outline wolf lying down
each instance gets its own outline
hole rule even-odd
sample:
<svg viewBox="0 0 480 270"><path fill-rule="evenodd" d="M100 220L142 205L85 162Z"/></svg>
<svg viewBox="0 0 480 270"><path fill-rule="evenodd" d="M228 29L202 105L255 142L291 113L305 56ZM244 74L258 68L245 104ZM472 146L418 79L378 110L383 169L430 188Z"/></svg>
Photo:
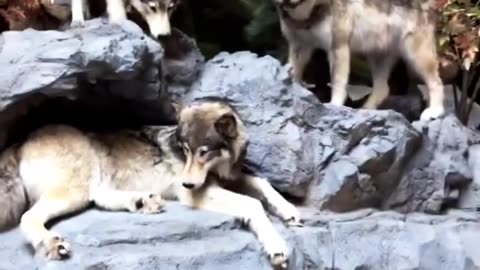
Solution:
<svg viewBox="0 0 480 270"><path fill-rule="evenodd" d="M265 179L246 174L241 171L247 144L246 129L239 115L230 105L212 98L205 98L184 106L176 105L178 125L146 129L143 137L133 130L109 134L86 134L70 126L60 125L45 126L32 133L22 145L8 148L0 158L0 174L4 179L0 201L4 202L0 212L0 226L4 226L21 218L20 227L24 235L37 251L51 260L66 258L70 253L70 246L62 236L45 228L45 223L51 219L84 209L91 202L105 210L138 212L148 214L161 213L164 199L178 200L183 204L196 208L228 214L240 219L255 233L273 265L287 267L287 244L276 231L264 211L261 201L266 204L272 213L290 225L301 226L299 213L296 207L283 198ZM250 197L226 189L227 185L247 191ZM32 206L22 215L27 199Z"/></svg>

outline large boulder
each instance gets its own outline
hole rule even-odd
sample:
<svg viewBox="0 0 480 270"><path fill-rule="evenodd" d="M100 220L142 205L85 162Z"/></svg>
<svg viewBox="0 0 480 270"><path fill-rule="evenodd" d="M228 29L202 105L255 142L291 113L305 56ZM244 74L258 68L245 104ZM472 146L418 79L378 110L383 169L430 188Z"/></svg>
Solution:
<svg viewBox="0 0 480 270"><path fill-rule="evenodd" d="M133 97L141 96L152 99L159 95L160 84L162 83L159 68L163 54L163 49L158 43L147 37L137 25L127 22L121 25L110 25L102 19L89 20L84 28L67 29L63 31L40 31L29 29L22 31L9 31L2 34L0 38L0 64L2 68L0 75L0 94L4 106L22 95L40 91L50 94L58 94L65 95L80 88L77 79L81 76L92 82L99 80L104 80L113 84L108 87L118 95Z"/></svg>
<svg viewBox="0 0 480 270"><path fill-rule="evenodd" d="M422 141L422 136L403 116L392 111L355 110L344 107L321 104L309 91L291 82L285 69L278 60L268 56L260 58L249 52L239 52L231 54L222 53L207 62L198 80L190 88L186 89L181 97L184 103L204 96L216 96L228 100L241 114L247 126L250 140L247 157L253 171L266 178L279 190L290 195L302 198L315 207L343 211L370 206L379 206L396 187L403 166L415 153Z"/></svg>
<svg viewBox="0 0 480 270"><path fill-rule="evenodd" d="M463 193L462 191L469 188L472 178L472 171L468 161L469 148L480 143L480 135L475 131L465 126L453 115L449 113L446 117L429 122L414 122L415 127L424 134L422 146L404 170L399 185L385 204L385 208L393 208L405 212L420 211L437 213L442 207L459 207L466 208L466 197L470 193Z"/></svg>
<svg viewBox="0 0 480 270"><path fill-rule="evenodd" d="M130 21L120 24L109 24L105 17L86 21L86 27L53 31L39 31L31 29L5 32L0 36L0 64L2 68L0 75L0 149L14 137L19 137L11 131L27 125L19 122L23 121L27 114L36 116L38 124L42 116L52 122L103 122L97 125L115 124L120 125L130 122L142 122L146 124L162 124L175 122L174 112L169 103L165 90L167 83L176 83L187 84L193 81L203 65L204 58L199 51L194 40L175 29L172 37L167 40L165 46L146 35L139 26ZM28 123L32 128L39 126ZM71 100L79 101L74 105Z"/></svg>
<svg viewBox="0 0 480 270"><path fill-rule="evenodd" d="M438 213L446 206L456 206L460 199L460 191L471 183L471 171L467 163L466 153L470 146L479 142L479 135L459 122L453 113L434 121L418 121L411 124L402 115L391 110L356 110L341 106L336 106L320 103L312 93L290 80L286 68L277 60L269 56L260 57L250 52L221 53L207 62L198 79L191 87L184 87L179 91L178 87L170 88L172 98L185 102L208 96L214 96L224 98L237 108L246 123L250 139L247 157L251 169L257 174L267 178L279 190L286 194L303 199L308 206L337 211L345 211L369 207L398 210L405 213L415 211Z"/></svg>

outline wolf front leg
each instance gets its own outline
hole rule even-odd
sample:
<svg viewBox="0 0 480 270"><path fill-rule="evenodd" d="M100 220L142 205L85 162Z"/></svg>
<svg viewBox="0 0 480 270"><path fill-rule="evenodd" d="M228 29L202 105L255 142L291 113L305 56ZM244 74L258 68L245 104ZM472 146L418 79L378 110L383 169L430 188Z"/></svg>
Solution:
<svg viewBox="0 0 480 270"><path fill-rule="evenodd" d="M269 210L275 215L279 217L290 226L302 226L299 211L293 204L289 202L273 188L271 184L264 178L254 176L246 174L243 177L243 178L249 189L250 189L255 193L254 196L258 196L260 200L265 202L268 206Z"/></svg>
<svg viewBox="0 0 480 270"><path fill-rule="evenodd" d="M126 210L132 212L137 212L147 214L154 214L161 213L165 203L159 194L155 194L147 192L117 190L106 187L96 189L92 196L93 200L97 206L112 211L119 211Z"/></svg>
<svg viewBox="0 0 480 270"><path fill-rule="evenodd" d="M287 65L289 69L289 73L293 80L301 85L306 88L313 88L316 86L313 84L308 84L303 81L303 76L305 68L308 63L312 57L313 49L307 46L303 46L295 42L289 43L289 50L288 61Z"/></svg>
<svg viewBox="0 0 480 270"><path fill-rule="evenodd" d="M332 32L332 41L329 56L331 71L331 78L332 96L330 102L332 104L340 106L344 104L347 98L347 91L346 89L348 82L350 71L350 60L351 56L350 41L353 25L353 14L344 5L341 1L333 3L336 4L338 9L338 16L335 16L332 23L333 27Z"/></svg>
<svg viewBox="0 0 480 270"><path fill-rule="evenodd" d="M363 106L363 108L368 109L375 109L388 97L390 92L388 83L388 79L394 64L397 59L396 54L392 52L389 54L382 54L372 55L367 58L369 62L372 75L373 85L373 90L369 97Z"/></svg>
<svg viewBox="0 0 480 270"><path fill-rule="evenodd" d="M126 10L125 8L125 4L123 0L106 0L107 6L107 11L110 23L120 23L123 21L127 20Z"/></svg>
<svg viewBox="0 0 480 270"><path fill-rule="evenodd" d="M339 106L344 105L347 97L347 92L346 88L350 71L350 50L348 44L343 44L333 49L331 60L332 60L331 66L332 72L332 95L330 103Z"/></svg>
<svg viewBox="0 0 480 270"><path fill-rule="evenodd" d="M269 258L271 263L276 267L287 268L288 247L285 241L275 229L273 225L268 218L260 201L254 198L229 191L218 186L208 186L205 190L199 191L191 191L183 190L180 196L180 201L184 204L188 205L192 207L230 215L240 219L254 232Z"/></svg>
<svg viewBox="0 0 480 270"><path fill-rule="evenodd" d="M71 15L72 19L71 20L71 27L74 28L81 27L85 25L84 10L85 6L87 5L86 0L72 0L71 5Z"/></svg>

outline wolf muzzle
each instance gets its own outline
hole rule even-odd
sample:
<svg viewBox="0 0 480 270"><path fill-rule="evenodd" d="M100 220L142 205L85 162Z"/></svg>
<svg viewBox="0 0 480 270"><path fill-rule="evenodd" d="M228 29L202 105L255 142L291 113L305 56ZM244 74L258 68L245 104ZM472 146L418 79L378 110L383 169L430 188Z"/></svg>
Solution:
<svg viewBox="0 0 480 270"><path fill-rule="evenodd" d="M171 30L170 19L168 14L169 13L164 11L160 11L155 13L145 16L145 19L149 27L149 29L152 35L156 38L162 38L170 35L171 34Z"/></svg>

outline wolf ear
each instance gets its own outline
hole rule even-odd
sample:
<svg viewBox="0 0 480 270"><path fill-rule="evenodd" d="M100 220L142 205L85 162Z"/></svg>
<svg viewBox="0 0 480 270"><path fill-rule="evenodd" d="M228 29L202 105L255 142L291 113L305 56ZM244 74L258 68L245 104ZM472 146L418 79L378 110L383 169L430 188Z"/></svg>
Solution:
<svg viewBox="0 0 480 270"><path fill-rule="evenodd" d="M237 128L237 124L235 116L231 113L225 113L218 119L216 121L214 125L217 132L223 136L230 139L237 137L238 133Z"/></svg>
<svg viewBox="0 0 480 270"><path fill-rule="evenodd" d="M176 102L171 102L171 105L174 109L176 115L178 116L180 113L182 109L182 107L180 103Z"/></svg>

